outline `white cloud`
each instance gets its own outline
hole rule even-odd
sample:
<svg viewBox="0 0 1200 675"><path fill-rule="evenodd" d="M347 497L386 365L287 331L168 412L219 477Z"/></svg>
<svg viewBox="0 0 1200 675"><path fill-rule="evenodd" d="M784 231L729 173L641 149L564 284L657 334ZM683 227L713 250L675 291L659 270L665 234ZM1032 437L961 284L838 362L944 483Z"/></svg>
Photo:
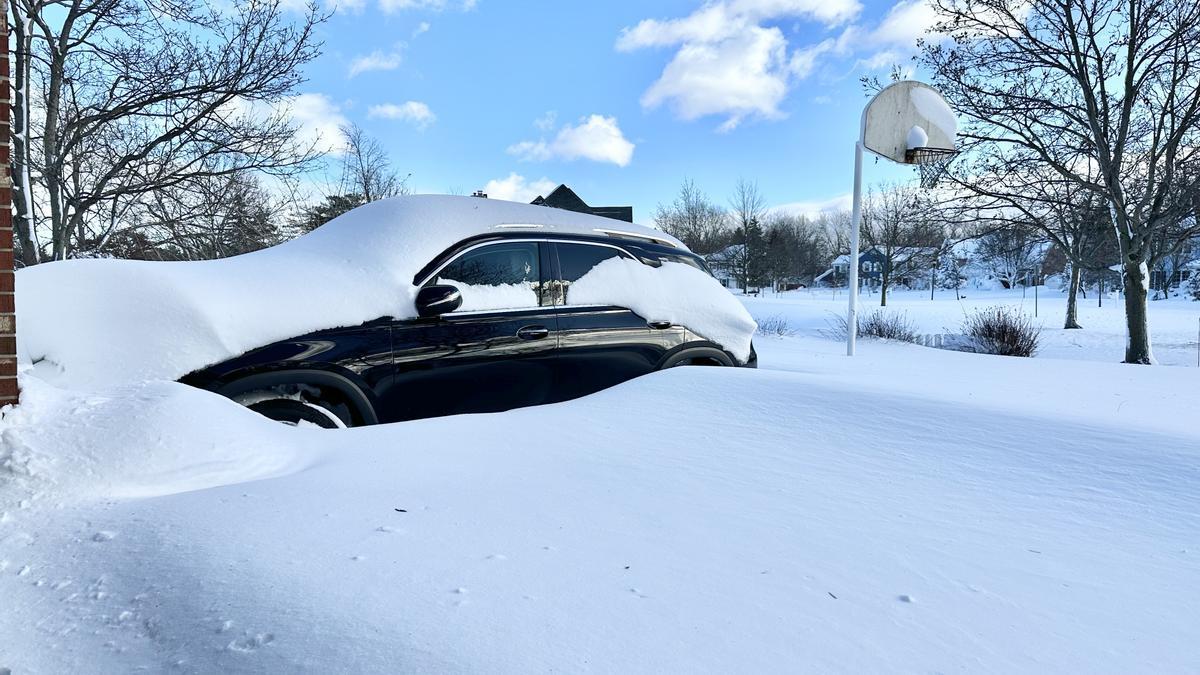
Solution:
<svg viewBox="0 0 1200 675"><path fill-rule="evenodd" d="M408 101L401 104L394 104L390 103L370 106L368 110L368 118L382 118L409 122L422 131L435 121L437 117L425 103L417 101Z"/></svg>
<svg viewBox="0 0 1200 675"><path fill-rule="evenodd" d="M464 11L473 10L477 4L477 0L462 0L455 2L447 0L379 0L379 8L386 13L391 13L408 10L441 11L448 8L458 8Z"/></svg>
<svg viewBox="0 0 1200 675"><path fill-rule="evenodd" d="M365 0L336 0L335 5L335 11L340 11L344 10L356 14L361 13L365 6ZM302 11L308 7L308 0L284 0L285 3L292 3L300 5L304 8L297 11Z"/></svg>
<svg viewBox="0 0 1200 675"><path fill-rule="evenodd" d="M852 205L852 196L849 192L824 200L803 201L787 203L771 207L768 211L772 213L778 213L790 215L805 216L809 218L815 218L824 213L843 211L849 211Z"/></svg>
<svg viewBox="0 0 1200 675"><path fill-rule="evenodd" d="M420 35L429 31L431 27L431 23L424 21L419 23L412 33L413 37Z"/></svg>
<svg viewBox="0 0 1200 675"><path fill-rule="evenodd" d="M867 42L875 45L895 47L913 50L917 40L926 34L936 21L936 13L927 0L902 0L893 7L875 30L871 32Z"/></svg>
<svg viewBox="0 0 1200 675"><path fill-rule="evenodd" d="M632 158L635 145L624 137L616 118L593 114L584 118L576 125L563 125L553 140L523 141L510 146L507 151L520 159L539 161L555 158L568 160L583 159L599 162L612 163L622 167L627 166ZM542 118L534 124L540 125L547 118ZM553 127L553 120L547 125Z"/></svg>
<svg viewBox="0 0 1200 675"><path fill-rule="evenodd" d="M874 70L888 69L894 65L907 62L917 51L917 41L922 38L932 41L941 40L946 36L929 34L937 19L936 12L927 0L899 0L873 29L859 24L848 26L839 37L834 51L841 55L857 55L856 68Z"/></svg>
<svg viewBox="0 0 1200 675"><path fill-rule="evenodd" d="M877 23L847 23L859 17L862 7L859 0L710 0L688 16L672 19L647 19L622 30L615 44L618 51L668 47L676 50L658 79L642 94L641 103L647 109L668 105L680 119L691 120L711 116L726 117L717 130L728 131L751 118L777 119L784 116L780 106L795 83L812 75L823 61L831 57L853 58L855 69L880 70L908 60L916 51L917 39L943 39L927 34L938 18L928 0L898 0ZM788 18L818 22L827 27L845 25L839 36L805 46L792 46L776 24Z"/></svg>
<svg viewBox="0 0 1200 675"><path fill-rule="evenodd" d="M506 178L489 180L483 190L489 198L528 203L540 195L544 196L557 187L556 183L544 177L537 180L529 181L523 176L512 171Z"/></svg>
<svg viewBox="0 0 1200 675"><path fill-rule="evenodd" d="M557 112L553 110L546 112L543 116L534 121L534 126L542 131L547 132L553 129L556 124L557 118Z"/></svg>
<svg viewBox="0 0 1200 675"><path fill-rule="evenodd" d="M668 102L679 117L687 121L710 115L727 115L727 120L719 127L723 132L733 129L746 117L755 115L767 118L778 118L783 116L778 107L788 90L788 75L786 59L786 42L780 29L752 26L736 36L718 42L685 44L666 67L661 76L641 97L642 106L652 109Z"/></svg>
<svg viewBox="0 0 1200 675"><path fill-rule="evenodd" d="M348 120L341 112L340 107L323 94L307 93L295 96L284 104L283 112L290 117L299 130L299 138L306 142L315 144L321 150L339 154L344 150L344 139L340 130L341 126L348 124Z"/></svg>
<svg viewBox="0 0 1200 675"><path fill-rule="evenodd" d="M348 76L352 78L364 72L393 70L399 67L402 62L402 55L399 50L384 52L380 50L376 50L367 55L356 57L349 67Z"/></svg>
<svg viewBox="0 0 1200 675"><path fill-rule="evenodd" d="M675 54L660 76L641 97L642 106L652 109L667 103L681 119L690 120L712 115L727 116L719 130L730 131L748 117L782 118L779 106L794 81L809 76L819 55L834 48L836 43L831 41L789 52L789 45L781 30L764 22L793 18L813 20L828 26L838 25L858 15L862 5L856 0L721 0L707 3L692 14L678 19L647 19L630 28L623 29L615 45L619 51L658 47L677 47Z"/></svg>

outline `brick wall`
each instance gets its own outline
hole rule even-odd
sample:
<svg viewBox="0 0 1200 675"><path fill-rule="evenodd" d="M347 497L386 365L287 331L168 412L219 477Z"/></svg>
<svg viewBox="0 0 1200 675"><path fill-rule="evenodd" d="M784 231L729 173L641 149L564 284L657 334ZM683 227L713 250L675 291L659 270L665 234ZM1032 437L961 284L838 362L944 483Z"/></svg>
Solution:
<svg viewBox="0 0 1200 675"><path fill-rule="evenodd" d="M12 95L10 81L9 33L6 11L0 11L0 405L17 403L19 394L16 376L16 326L14 284L14 259L12 213L12 189L10 151L11 147L10 126L11 104Z"/></svg>

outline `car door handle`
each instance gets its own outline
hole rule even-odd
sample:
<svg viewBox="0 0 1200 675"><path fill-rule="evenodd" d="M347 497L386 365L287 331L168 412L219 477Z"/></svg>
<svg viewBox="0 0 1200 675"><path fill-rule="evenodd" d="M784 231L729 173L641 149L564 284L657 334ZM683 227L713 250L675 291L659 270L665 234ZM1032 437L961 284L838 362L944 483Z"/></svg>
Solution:
<svg viewBox="0 0 1200 675"><path fill-rule="evenodd" d="M548 337L550 333L549 329L543 326L534 325L520 328L516 333L517 337L526 340L539 340Z"/></svg>
<svg viewBox="0 0 1200 675"><path fill-rule="evenodd" d="M669 321L649 321L648 324L651 328L658 329L660 330L670 328L673 324Z"/></svg>

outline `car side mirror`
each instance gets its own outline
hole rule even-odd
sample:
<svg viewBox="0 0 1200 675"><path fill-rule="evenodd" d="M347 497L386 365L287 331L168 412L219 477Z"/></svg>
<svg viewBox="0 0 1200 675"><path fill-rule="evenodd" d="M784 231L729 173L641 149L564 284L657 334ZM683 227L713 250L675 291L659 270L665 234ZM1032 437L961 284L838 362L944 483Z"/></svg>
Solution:
<svg viewBox="0 0 1200 675"><path fill-rule="evenodd" d="M454 311L461 306L462 299L460 290L454 286L444 285L431 285L420 289L415 300L415 304L418 316L423 318L434 317Z"/></svg>

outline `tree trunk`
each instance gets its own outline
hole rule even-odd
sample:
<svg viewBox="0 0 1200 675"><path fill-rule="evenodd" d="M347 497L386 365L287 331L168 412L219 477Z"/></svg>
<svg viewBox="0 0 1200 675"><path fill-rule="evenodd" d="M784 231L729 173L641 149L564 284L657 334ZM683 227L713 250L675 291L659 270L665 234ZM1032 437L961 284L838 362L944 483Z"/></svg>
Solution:
<svg viewBox="0 0 1200 675"><path fill-rule="evenodd" d="M885 267L881 274L881 284L880 288L881 292L881 298L880 307L887 307L887 293L890 280L889 277L889 273L885 264Z"/></svg>
<svg viewBox="0 0 1200 675"><path fill-rule="evenodd" d="M12 126L12 178L14 190L13 224L21 249L21 262L25 267L39 263L39 253L33 233L32 199L29 160L29 96L31 40L26 19L18 10L18 4L12 3L14 21L12 26L14 63L13 68L13 96L11 120Z"/></svg>
<svg viewBox="0 0 1200 675"><path fill-rule="evenodd" d="M1123 267L1124 277L1124 294L1127 328L1127 341L1124 363L1148 365L1154 363L1148 321L1147 301L1148 291L1148 269L1145 262L1136 262L1126 261Z"/></svg>
<svg viewBox="0 0 1200 675"><path fill-rule="evenodd" d="M1077 299L1080 287L1081 270L1078 265L1072 264L1071 276L1069 285L1066 315L1064 329L1080 329L1083 327L1078 323L1077 316Z"/></svg>

